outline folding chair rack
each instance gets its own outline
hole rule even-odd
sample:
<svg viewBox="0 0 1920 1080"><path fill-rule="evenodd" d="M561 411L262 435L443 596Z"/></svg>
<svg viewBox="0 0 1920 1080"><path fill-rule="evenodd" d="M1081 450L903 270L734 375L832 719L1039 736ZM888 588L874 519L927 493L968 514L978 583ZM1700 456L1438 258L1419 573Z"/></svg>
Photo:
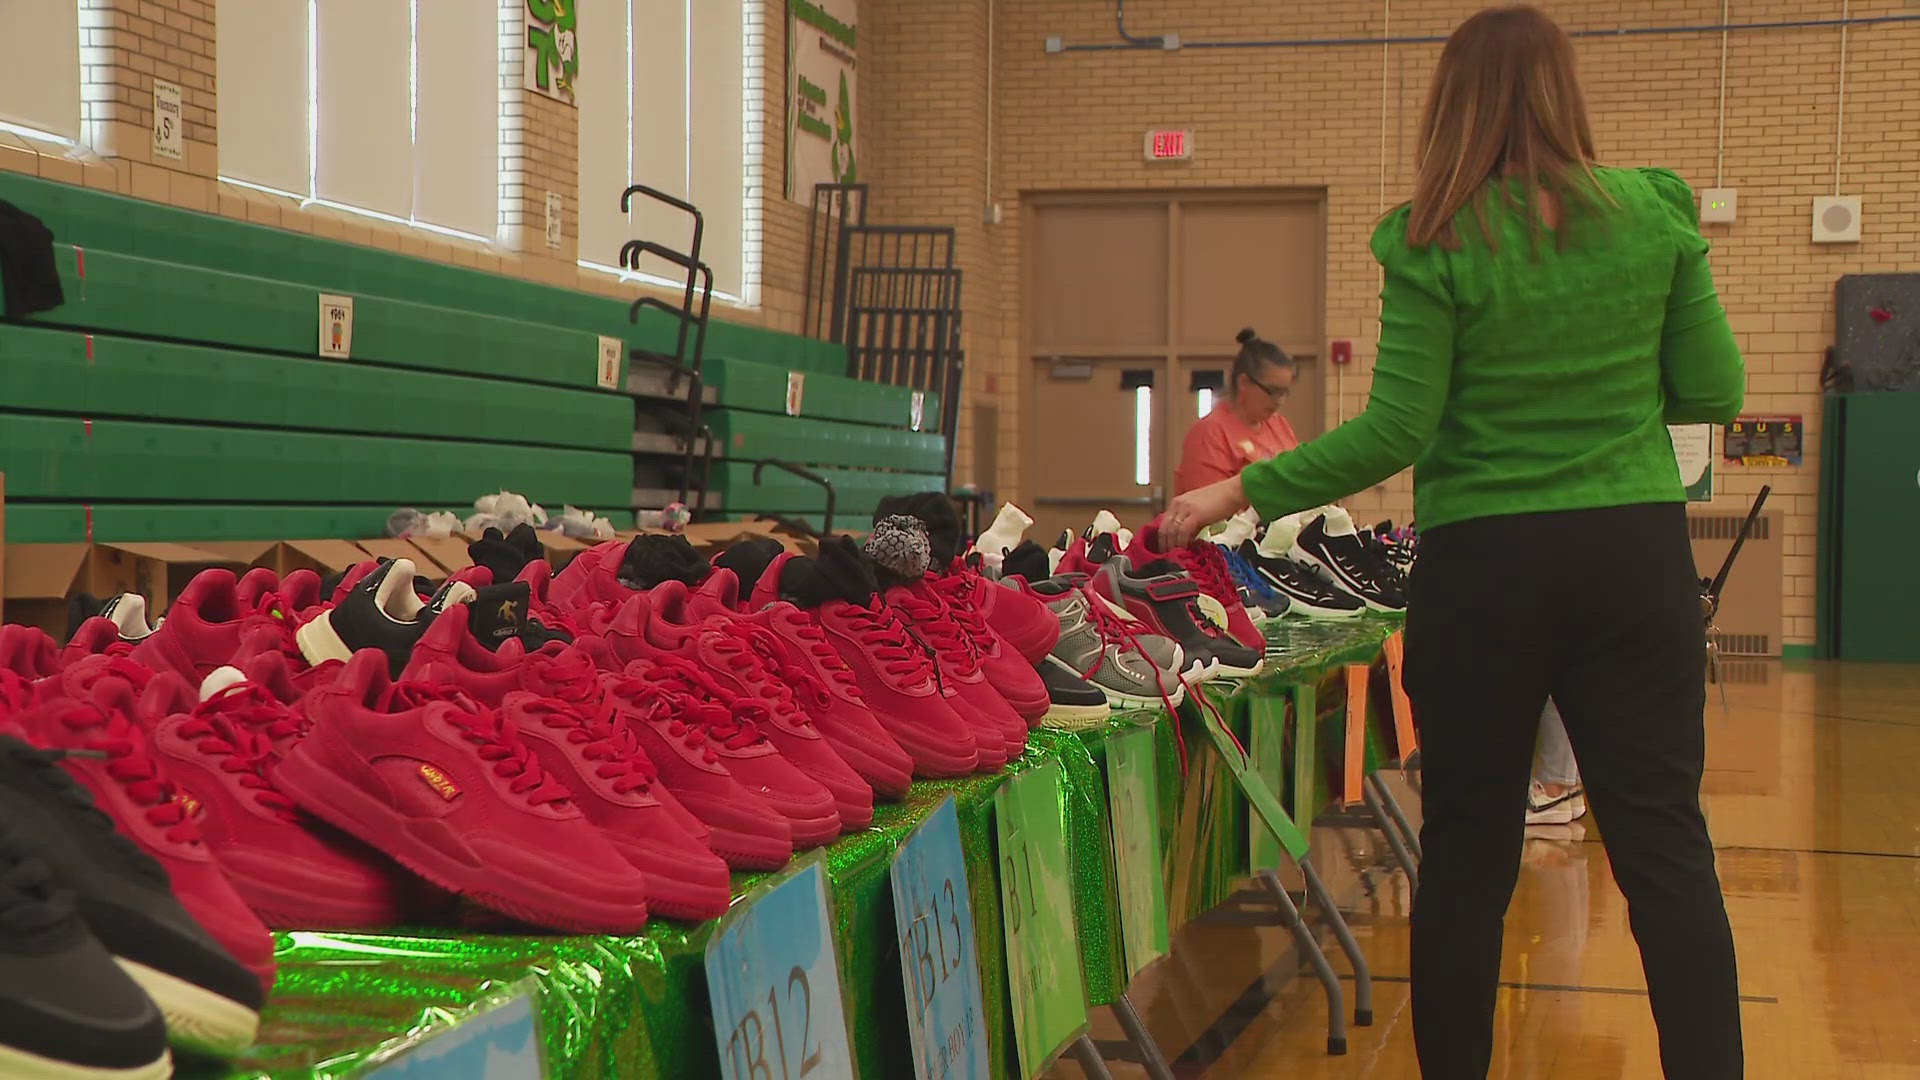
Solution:
<svg viewBox="0 0 1920 1080"><path fill-rule="evenodd" d="M711 268L700 259L704 228L704 217L694 205L643 184L628 185L620 198L621 211L626 214L636 193L680 211L692 218L691 245L686 253L651 240L629 240L620 250L619 265L638 272L648 255L685 271L684 286L678 306L651 296L642 296L629 306L629 321L638 325L643 308L661 312L676 322L675 348L671 355L644 348L630 349L630 359L665 369L669 373L668 394L678 391L680 378L687 380L686 412L680 428L685 450L678 500L699 515L706 507L713 452L711 429L702 422L705 384L701 374L710 311L713 276ZM705 457L696 490L693 486L702 437L706 440ZM696 494L689 503L690 489Z"/></svg>

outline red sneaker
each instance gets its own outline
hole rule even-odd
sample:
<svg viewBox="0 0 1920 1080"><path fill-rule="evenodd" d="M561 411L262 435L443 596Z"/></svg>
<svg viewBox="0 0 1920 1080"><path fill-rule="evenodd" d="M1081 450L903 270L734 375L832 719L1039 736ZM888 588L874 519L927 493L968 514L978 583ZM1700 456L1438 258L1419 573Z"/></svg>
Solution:
<svg viewBox="0 0 1920 1080"><path fill-rule="evenodd" d="M489 707L500 708L510 693L527 692L572 706L581 717L590 718L607 713L610 707L595 675L595 664L585 651L571 645L529 655L521 651L517 642L509 641L497 652L488 651L468 629L469 607L456 604L435 620L417 646L401 679L457 688ZM680 829L703 843L709 834L705 825L664 789L655 794Z"/></svg>
<svg viewBox="0 0 1920 1080"><path fill-rule="evenodd" d="M853 673L811 616L786 601L777 602L750 613L741 612L737 575L725 568L716 570L694 594L689 610L698 619L724 613L773 633L772 651L762 648L762 660L791 692L843 761L864 779L877 796L895 799L904 797L910 785L914 762L879 722L861 695Z"/></svg>
<svg viewBox="0 0 1920 1080"><path fill-rule="evenodd" d="M1160 518L1156 518L1137 533L1132 543L1123 553L1136 571L1144 571L1149 564L1161 560L1169 561L1195 580L1204 596L1215 603L1202 603L1203 610L1211 620L1224 618L1224 630L1241 644L1264 655L1266 644L1265 638L1246 611L1219 545L1198 538L1187 546L1163 551L1159 539Z"/></svg>
<svg viewBox="0 0 1920 1080"><path fill-rule="evenodd" d="M544 771L535 753L498 714L459 692L414 682L390 683L386 653L370 649L357 652L339 678L307 703L315 725L276 768L273 779L297 804L375 847L440 887L531 924L576 932L633 933L645 924L648 884L586 819L564 785Z"/></svg>
<svg viewBox="0 0 1920 1080"><path fill-rule="evenodd" d="M322 602L321 592L322 580L316 572L302 568L290 573L280 581L278 595L282 603L282 614L297 620L305 613L319 607Z"/></svg>
<svg viewBox="0 0 1920 1080"><path fill-rule="evenodd" d="M616 540L602 543L576 555L564 570L551 576L549 603L565 609L579 609L593 603L620 603L635 592L619 582L619 571L629 546L629 541Z"/></svg>
<svg viewBox="0 0 1920 1080"><path fill-rule="evenodd" d="M156 697L166 685L186 689L170 671L156 678L140 702L150 718L153 750L175 783L190 820L199 828L239 895L268 926L293 929L356 929L394 926L406 921L404 879L398 866L370 848L299 812L269 777L278 760L270 731L299 721L269 690L247 681L238 669L221 668L208 678L206 701L173 702L160 709Z"/></svg>
<svg viewBox="0 0 1920 1080"><path fill-rule="evenodd" d="M630 726L616 722L616 711L603 697L593 713L584 713L572 703L517 690L505 696L502 712L539 756L542 764L574 793L574 800L612 846L646 876L649 908L653 914L692 920L714 919L725 913L732 897L728 863L711 851L704 840L685 829L664 800L672 800Z"/></svg>
<svg viewBox="0 0 1920 1080"><path fill-rule="evenodd" d="M56 669L93 655L130 656L138 643L122 636L120 627L110 619L98 615L85 620L59 653ZM0 667L10 666L18 662L7 657L8 645L5 631L31 629L24 627L8 626L0 629Z"/></svg>
<svg viewBox="0 0 1920 1080"><path fill-rule="evenodd" d="M1058 618L1040 601L1016 589L994 584L962 558L956 558L947 573L934 577L936 587L950 603L959 603L972 608L1003 641L1032 666L1041 663L1057 644L1060 630Z"/></svg>
<svg viewBox="0 0 1920 1080"><path fill-rule="evenodd" d="M628 672L683 694L699 707L690 709L689 720L704 730L719 758L736 781L772 809L787 817L793 848L801 850L829 843L843 831L835 792L782 754L767 732L774 724L767 702L752 693L735 691L723 685L721 671L733 675L732 664L752 661L752 651L716 627L700 632L686 654L662 652L629 665ZM866 792L865 815L871 817L871 792L842 762L840 767L847 782ZM813 736L809 749L829 756L833 752L803 718L799 723ZM818 769L818 759L808 759Z"/></svg>
<svg viewBox="0 0 1920 1080"><path fill-rule="evenodd" d="M857 546L850 542L843 544L823 543L821 558L814 559L783 553L775 557L757 579L750 605L764 609L788 595L814 623L851 672L861 696L883 728L913 760L915 777L946 778L968 775L980 766L980 751L971 727L943 691L927 649L913 637L898 615L873 592L872 568L863 565ZM989 744L989 757L999 757L1000 742L997 732Z"/></svg>
<svg viewBox="0 0 1920 1080"><path fill-rule="evenodd" d="M268 567L253 567L240 577L236 586L236 596L241 606L250 611L259 610L262 605L278 599L281 584L278 575Z"/></svg>
<svg viewBox="0 0 1920 1080"><path fill-rule="evenodd" d="M63 666L64 656L51 637L37 628L15 624L0 625L0 670L10 671L27 680L41 679L54 674ZM118 629L108 620L96 617L85 620L75 637L76 642L93 626L96 637L102 624L114 642L118 642ZM104 646L99 650L90 649L74 653L75 657L106 651Z"/></svg>
<svg viewBox="0 0 1920 1080"><path fill-rule="evenodd" d="M990 684L1029 726L1036 726L1051 708L1051 698L1046 686L1032 662L1005 642L975 606L977 590L971 586L977 581L987 593L1012 591L987 582L976 574L951 574L927 577L926 585L945 602L950 613L965 633L980 667ZM1057 644L1058 619L1054 618L1055 638Z"/></svg>
<svg viewBox="0 0 1920 1080"><path fill-rule="evenodd" d="M215 567L198 573L171 606L159 628L132 651L132 658L154 670L174 670L195 686L214 670L229 663L238 649L243 631L257 625L271 625L275 620L257 614L241 604L237 580L229 570Z"/></svg>
<svg viewBox="0 0 1920 1080"><path fill-rule="evenodd" d="M49 680L36 687L39 704L15 715L13 722L24 729L30 742L45 749L88 751L99 756L69 756L61 763L89 790L98 806L112 818L120 832L161 863L182 906L229 954L270 990L274 979L273 941L265 926L236 893L154 754L146 735L133 719L137 712L133 686L113 674L104 663L90 666L101 674L89 681L68 669L60 680ZM65 692L66 685L81 691L78 695Z"/></svg>
<svg viewBox="0 0 1920 1080"><path fill-rule="evenodd" d="M633 731L650 761L654 763L664 784L681 804L709 827L708 846L736 870L772 870L784 865L793 855L792 831L786 816L770 807L731 774L695 717L717 709L642 677L638 670L634 674L604 673L599 678L618 719Z"/></svg>
<svg viewBox="0 0 1920 1080"><path fill-rule="evenodd" d="M562 631L576 639L581 636L581 628L574 618L551 600L553 572L551 562L545 559L535 559L528 563L514 580L528 585L530 596L530 614L547 628Z"/></svg>
<svg viewBox="0 0 1920 1080"><path fill-rule="evenodd" d="M887 589L885 599L932 652L944 688L956 695L956 709L971 723L981 754L980 771L993 771L1023 752L1029 726L987 679L964 628L937 593L924 580ZM987 746L996 734L1001 740L990 761Z"/></svg>

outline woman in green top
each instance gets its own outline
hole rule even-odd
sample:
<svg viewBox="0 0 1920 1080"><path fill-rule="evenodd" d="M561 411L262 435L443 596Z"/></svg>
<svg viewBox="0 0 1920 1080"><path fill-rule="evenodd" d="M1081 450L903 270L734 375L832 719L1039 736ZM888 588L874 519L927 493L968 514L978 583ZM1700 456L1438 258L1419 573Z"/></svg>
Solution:
<svg viewBox="0 0 1920 1080"><path fill-rule="evenodd" d="M1487 9L1460 25L1443 50L1426 105L1413 198L1380 222L1371 249L1384 269L1382 324L1371 402L1361 416L1316 440L1173 500L1162 528L1178 544L1249 502L1267 520L1333 501L1414 466L1422 553L1411 584L1405 677L1422 735L1425 858L1411 922L1415 1037L1424 1077L1480 1080L1487 1075L1505 909L1518 872L1530 755L1543 703L1551 697L1564 717L1641 952L1667 1077L1718 1080L1743 1073L1734 952L1698 795L1703 756L1704 634L1681 485L1666 424L1731 420L1743 400L1744 368L1712 281L1690 189L1671 171L1598 167L1568 37L1532 6Z"/></svg>

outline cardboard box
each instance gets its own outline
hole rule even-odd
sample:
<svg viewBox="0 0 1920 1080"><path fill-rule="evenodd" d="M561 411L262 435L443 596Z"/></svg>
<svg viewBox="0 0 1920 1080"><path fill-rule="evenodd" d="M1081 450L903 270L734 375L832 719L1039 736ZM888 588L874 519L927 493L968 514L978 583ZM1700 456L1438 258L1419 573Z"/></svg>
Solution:
<svg viewBox="0 0 1920 1080"><path fill-rule="evenodd" d="M417 574L431 581L443 581L451 571L410 539L402 538L381 538L356 541L357 545L376 559L406 559L413 563Z"/></svg>
<svg viewBox="0 0 1920 1080"><path fill-rule="evenodd" d="M371 558L363 549L348 541L333 539L316 540L295 540L282 542L276 555L276 571L283 577L297 569L311 569L323 577L342 572Z"/></svg>
<svg viewBox="0 0 1920 1080"><path fill-rule="evenodd" d="M467 551L469 541L461 537L453 536L436 538L432 537L417 536L407 538L415 547L449 575L474 565Z"/></svg>
<svg viewBox="0 0 1920 1080"><path fill-rule="evenodd" d="M5 590L11 621L37 626L62 641L71 631L67 600L83 592L103 599L126 591L147 597L150 612L160 614L194 574L212 566L236 567L246 565L229 555L187 545L165 542L16 544L4 548Z"/></svg>

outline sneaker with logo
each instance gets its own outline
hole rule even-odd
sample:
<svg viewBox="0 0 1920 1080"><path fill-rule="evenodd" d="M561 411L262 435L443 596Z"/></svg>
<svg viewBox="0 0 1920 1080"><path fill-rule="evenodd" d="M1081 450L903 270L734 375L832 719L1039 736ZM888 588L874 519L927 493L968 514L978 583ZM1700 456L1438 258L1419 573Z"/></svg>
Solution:
<svg viewBox="0 0 1920 1080"><path fill-rule="evenodd" d="M1312 619L1350 619L1363 616L1368 607L1363 600L1341 588L1315 568L1309 568L1295 561L1290 554L1299 526L1297 521L1282 519L1271 524L1263 539L1243 541L1239 553L1275 591L1289 598L1290 613Z"/></svg>
<svg viewBox="0 0 1920 1080"><path fill-rule="evenodd" d="M930 653L943 692L952 694L956 711L971 724L980 756L980 771L993 771L1024 752L1029 725L989 681L980 666L972 641L949 607L923 580L890 587L883 598L898 613L910 632ZM1000 744L992 745L996 735Z"/></svg>
<svg viewBox="0 0 1920 1080"><path fill-rule="evenodd" d="M456 690L414 682L391 682L387 654L368 648L354 655L339 678L307 702L313 728L274 770L274 780L299 806L382 851L435 885L529 924L574 932L623 934L638 931L646 923L648 883L585 817L566 786L543 768L537 754L499 714Z"/></svg>
<svg viewBox="0 0 1920 1080"><path fill-rule="evenodd" d="M1123 553L1137 572L1167 562L1192 577L1201 590L1199 605L1209 620L1242 645L1265 655L1265 637L1247 613L1229 566L1220 548L1208 541L1197 539L1182 547L1167 549L1160 541L1160 519L1156 518L1141 530Z"/></svg>
<svg viewBox="0 0 1920 1080"><path fill-rule="evenodd" d="M1290 602L1286 596L1276 591L1237 550L1215 540L1240 595L1243 604L1256 624L1273 622L1289 614Z"/></svg>
<svg viewBox="0 0 1920 1080"><path fill-rule="evenodd" d="M165 1016L170 1039L182 1048L229 1057L253 1043L259 1012L273 979L272 938L227 881L148 751L143 734L128 716L133 707L131 688L116 679L102 679L91 700L51 699L1 721L0 754L0 815L23 826L66 887L74 891L83 921L124 969L149 994Z"/></svg>
<svg viewBox="0 0 1920 1080"><path fill-rule="evenodd" d="M1031 591L1053 611L1061 627L1058 642L1045 663L1065 668L1096 687L1113 707L1124 709L1150 708L1163 704L1176 708L1185 696L1176 644L1159 637L1170 665L1164 669L1151 661L1143 647L1147 634L1142 624L1126 622L1111 614L1099 599L1087 594L1084 576L1066 575L1030 583Z"/></svg>
<svg viewBox="0 0 1920 1080"><path fill-rule="evenodd" d="M119 966L78 915L74 897L52 871L23 824L0 815L0 965L8 974L0 989L0 1075L31 1080L167 1080L173 1073L164 1018L155 1004Z"/></svg>
<svg viewBox="0 0 1920 1080"><path fill-rule="evenodd" d="M648 677L648 666L643 661L626 673L603 673L599 679L618 722L628 725L674 798L708 828L707 845L736 870L772 870L784 866L795 848L789 818L766 803L731 774L700 720L720 707L701 702Z"/></svg>
<svg viewBox="0 0 1920 1080"><path fill-rule="evenodd" d="M1363 542L1346 510L1332 507L1302 523L1289 554L1295 561L1320 570L1346 591L1360 598L1370 610L1387 613L1404 612L1407 606L1402 577L1399 571Z"/></svg>
<svg viewBox="0 0 1920 1080"><path fill-rule="evenodd" d="M871 787L876 797L896 799L905 796L911 782L913 760L886 731L866 703L850 669L813 618L789 602L775 601L752 612L743 611L738 579L731 569L717 568L692 596L689 611L702 620L725 614L739 622L770 632L771 636L749 637L771 672L786 686L844 763Z"/></svg>
<svg viewBox="0 0 1920 1080"><path fill-rule="evenodd" d="M453 604L476 601L477 591L461 582L449 581L430 600L422 600L413 587L417 569L411 560L402 558L381 564L350 587L334 607L299 627L296 636L303 657L311 666L331 661L346 661L366 649L378 649L389 658L389 676L402 672L414 646L437 615Z"/></svg>
<svg viewBox="0 0 1920 1080"><path fill-rule="evenodd" d="M720 557L752 591L748 606L764 608L788 601L811 621L846 666L860 697L881 727L912 760L913 776L929 779L965 776L979 767L979 754L971 728L943 693L929 651L913 637L898 615L881 600L871 563L852 539L841 537L823 540L818 557L802 557L781 551L777 541L738 544Z"/></svg>
<svg viewBox="0 0 1920 1080"><path fill-rule="evenodd" d="M155 753L174 785L189 818L200 831L240 897L268 926L286 929L370 929L402 924L405 918L405 880L397 866L376 851L299 811L270 778L279 758L270 732L299 720L270 690L250 682L237 668L221 668L210 675L198 696L171 672L158 674L139 701Z"/></svg>
<svg viewBox="0 0 1920 1080"><path fill-rule="evenodd" d="M1124 558L1109 560L1092 579L1092 588L1110 601L1122 606L1151 632L1179 642L1189 662L1205 662L1210 673L1246 678L1259 673L1264 653L1245 646L1220 629L1200 611L1200 584L1170 563L1151 563L1136 577Z"/></svg>

